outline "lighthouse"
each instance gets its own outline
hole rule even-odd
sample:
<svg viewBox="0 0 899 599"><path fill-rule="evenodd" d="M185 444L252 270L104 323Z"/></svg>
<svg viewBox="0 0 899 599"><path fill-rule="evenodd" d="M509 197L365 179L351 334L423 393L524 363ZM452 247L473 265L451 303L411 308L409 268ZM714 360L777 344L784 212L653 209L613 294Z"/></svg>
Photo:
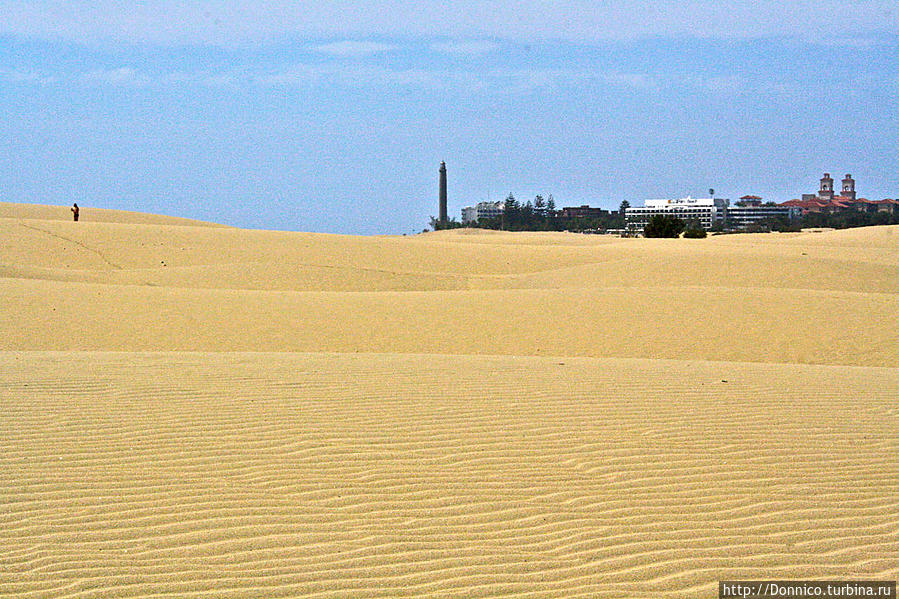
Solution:
<svg viewBox="0 0 899 599"><path fill-rule="evenodd" d="M442 162L439 170L439 222L444 223L448 222L447 209L447 174L445 162Z"/></svg>

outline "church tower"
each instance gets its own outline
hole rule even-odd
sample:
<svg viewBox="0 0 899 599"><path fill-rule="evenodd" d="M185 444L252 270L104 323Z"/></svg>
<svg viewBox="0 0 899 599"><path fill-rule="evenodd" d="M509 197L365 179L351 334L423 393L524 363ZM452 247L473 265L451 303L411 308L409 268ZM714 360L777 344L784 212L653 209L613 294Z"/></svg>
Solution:
<svg viewBox="0 0 899 599"><path fill-rule="evenodd" d="M818 194L819 199L826 200L833 200L834 196L834 188L833 186L834 182L829 173L825 173L820 182L820 188Z"/></svg>
<svg viewBox="0 0 899 599"><path fill-rule="evenodd" d="M856 199L855 182L851 175L852 174L846 174L842 182L842 191L841 195L850 199L854 201Z"/></svg>

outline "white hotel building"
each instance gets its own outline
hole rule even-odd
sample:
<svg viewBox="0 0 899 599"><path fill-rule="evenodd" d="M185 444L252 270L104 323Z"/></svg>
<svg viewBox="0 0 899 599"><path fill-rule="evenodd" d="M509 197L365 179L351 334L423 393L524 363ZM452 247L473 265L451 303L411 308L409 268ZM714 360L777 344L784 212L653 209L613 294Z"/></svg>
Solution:
<svg viewBox="0 0 899 599"><path fill-rule="evenodd" d="M504 202L479 202L476 206L466 207L462 208L462 223L464 224L472 222L476 224L479 220L486 219L497 218L503 215L504 209Z"/></svg>
<svg viewBox="0 0 899 599"><path fill-rule="evenodd" d="M697 221L704 230L711 230L716 224L720 224L724 230L737 230L746 229L772 219L794 220L800 217L802 211L792 206L772 205L763 205L759 202L731 207L727 199L699 198L689 197L675 200L646 200L645 206L628 208L626 212L627 229L641 234L652 215L660 214L672 215L686 222Z"/></svg>
<svg viewBox="0 0 899 599"><path fill-rule="evenodd" d="M697 221L704 229L709 230L717 223L725 221L728 200L712 198L696 198L689 197L678 199L666 199L646 200L644 207L629 207L626 211L627 228L641 233L651 217L658 214L671 215L685 221Z"/></svg>

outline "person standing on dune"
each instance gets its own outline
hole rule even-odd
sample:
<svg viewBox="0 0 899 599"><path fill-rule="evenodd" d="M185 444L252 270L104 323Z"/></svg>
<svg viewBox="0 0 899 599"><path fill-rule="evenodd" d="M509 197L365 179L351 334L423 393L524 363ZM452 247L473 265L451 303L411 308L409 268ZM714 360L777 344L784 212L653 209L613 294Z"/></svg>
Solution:
<svg viewBox="0 0 899 599"><path fill-rule="evenodd" d="M74 203L72 208L71 209L73 216L74 221L77 222L79 219L79 213L80 211L78 206L77 203Z"/></svg>

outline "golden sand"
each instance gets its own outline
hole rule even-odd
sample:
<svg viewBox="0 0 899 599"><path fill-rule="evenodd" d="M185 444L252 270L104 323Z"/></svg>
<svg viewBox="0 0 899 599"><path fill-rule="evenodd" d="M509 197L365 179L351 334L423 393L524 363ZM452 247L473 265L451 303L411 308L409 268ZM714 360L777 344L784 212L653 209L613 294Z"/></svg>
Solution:
<svg viewBox="0 0 899 599"><path fill-rule="evenodd" d="M410 237L359 237L242 230L165 217L83 209L79 224L66 220L68 207L0 206L0 597L500 597L714 597L719 579L897 579L899 569L899 227L677 240L623 239L575 235L453 231Z"/></svg>

